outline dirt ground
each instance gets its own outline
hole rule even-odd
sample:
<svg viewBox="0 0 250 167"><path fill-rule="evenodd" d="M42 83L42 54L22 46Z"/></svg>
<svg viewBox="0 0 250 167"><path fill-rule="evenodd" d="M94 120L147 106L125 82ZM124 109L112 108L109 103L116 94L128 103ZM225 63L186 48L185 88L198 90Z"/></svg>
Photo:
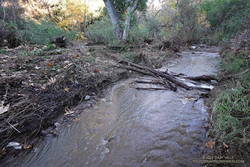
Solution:
<svg viewBox="0 0 250 167"><path fill-rule="evenodd" d="M0 159L9 153L13 153L13 151L6 148L7 143L15 141L22 144L22 148L18 151L32 148L31 140L44 134L44 129L51 127L55 127L56 120L59 116L68 117L72 114L71 108L82 102L91 100L99 96L108 85L121 79L129 77L131 73L116 67L117 61L124 59L156 68L161 66L161 64L171 57L177 54L173 51L162 48L159 43L154 45L142 44L138 46L118 47L109 47L101 45L93 45L82 42L76 41L66 48L56 48L52 45L44 46L40 46L34 45L30 46L22 46L12 49L4 48L0 50L0 120Z"/></svg>

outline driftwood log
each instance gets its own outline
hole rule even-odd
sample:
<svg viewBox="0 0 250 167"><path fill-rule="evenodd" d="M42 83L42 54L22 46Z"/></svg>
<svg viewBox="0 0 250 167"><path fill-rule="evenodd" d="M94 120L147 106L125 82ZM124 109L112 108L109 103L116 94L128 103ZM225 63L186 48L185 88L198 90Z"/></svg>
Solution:
<svg viewBox="0 0 250 167"><path fill-rule="evenodd" d="M148 90L146 89L157 90L162 90L169 89L175 91L176 91L178 86L187 90L196 89L200 89L209 90L206 88L199 87L193 86L191 86L184 82L183 79L190 80L194 82L201 81L205 81L207 82L212 80L216 80L218 79L214 76L206 75L192 77L188 76L186 76L183 74L177 74L172 72L164 71L166 72L158 71L156 70L148 67L133 63L128 61L123 60L119 60L119 68L123 68L129 70L145 75L154 77L157 80L149 81L135 81L135 83L150 84L154 84L163 86L165 88L140 88L136 87L136 89L143 89Z"/></svg>

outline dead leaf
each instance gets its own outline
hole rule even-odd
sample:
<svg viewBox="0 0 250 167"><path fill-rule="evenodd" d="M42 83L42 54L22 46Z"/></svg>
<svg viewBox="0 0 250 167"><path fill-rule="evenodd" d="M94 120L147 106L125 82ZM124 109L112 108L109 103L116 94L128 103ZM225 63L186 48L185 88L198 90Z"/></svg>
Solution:
<svg viewBox="0 0 250 167"><path fill-rule="evenodd" d="M48 63L47 66L52 67L54 66L54 63Z"/></svg>
<svg viewBox="0 0 250 167"><path fill-rule="evenodd" d="M69 92L69 88L64 88L65 93L66 92Z"/></svg>
<svg viewBox="0 0 250 167"><path fill-rule="evenodd" d="M9 104L5 106L3 105L4 103L4 101L1 101L0 104L0 114L2 114L8 111L9 107Z"/></svg>
<svg viewBox="0 0 250 167"><path fill-rule="evenodd" d="M74 58L80 58L80 56L78 55L74 56L72 57Z"/></svg>
<svg viewBox="0 0 250 167"><path fill-rule="evenodd" d="M50 133L51 134L55 136L59 136L58 132L55 130L51 130Z"/></svg>
<svg viewBox="0 0 250 167"><path fill-rule="evenodd" d="M6 148L4 148L0 150L0 155L5 155L6 153Z"/></svg>
<svg viewBox="0 0 250 167"><path fill-rule="evenodd" d="M76 118L72 121L77 122L81 121L80 120L80 118Z"/></svg>
<svg viewBox="0 0 250 167"><path fill-rule="evenodd" d="M24 144L23 147L23 149L28 150L32 148L32 145L26 144Z"/></svg>
<svg viewBox="0 0 250 167"><path fill-rule="evenodd" d="M99 73L101 71L98 69L94 69L95 74L96 73Z"/></svg>
<svg viewBox="0 0 250 167"><path fill-rule="evenodd" d="M56 82L56 78L50 78L48 82L48 85L54 84Z"/></svg>
<svg viewBox="0 0 250 167"><path fill-rule="evenodd" d="M65 110L65 114L63 115L70 115L74 113L74 111L67 108Z"/></svg>
<svg viewBox="0 0 250 167"><path fill-rule="evenodd" d="M38 66L35 66L35 70L36 69L38 70L42 68Z"/></svg>
<svg viewBox="0 0 250 167"><path fill-rule="evenodd" d="M207 147L211 149L213 149L215 144L215 141L209 141L204 145Z"/></svg>
<svg viewBox="0 0 250 167"><path fill-rule="evenodd" d="M226 148L229 148L229 146L223 142L223 146Z"/></svg>

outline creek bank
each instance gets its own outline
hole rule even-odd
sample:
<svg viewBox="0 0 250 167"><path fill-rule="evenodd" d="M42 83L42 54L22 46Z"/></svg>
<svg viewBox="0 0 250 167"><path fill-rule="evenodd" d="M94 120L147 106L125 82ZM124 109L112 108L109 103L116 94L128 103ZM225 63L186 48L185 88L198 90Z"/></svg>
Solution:
<svg viewBox="0 0 250 167"><path fill-rule="evenodd" d="M249 64L250 66L249 52L249 48L240 48L236 45L238 47L227 47L221 49L221 71L219 75L219 84L210 93L210 98L206 99L206 103L209 107L210 115L210 121L208 137L211 142L212 152L207 156L214 157L213 160L227 160L232 162L218 164L214 163L207 164L210 166L218 166L222 165L231 167L236 166L249 166L250 148L249 142L250 136L249 112L250 104L250 93L249 87L250 75Z"/></svg>
<svg viewBox="0 0 250 167"><path fill-rule="evenodd" d="M14 49L1 49L0 64L0 100L1 104L0 109L3 109L0 115L0 137L1 135L0 152L1 158L9 154L15 154L21 150L14 150L6 149L6 145L10 142L14 141L26 145L33 145L36 141L36 137L46 135L49 133L56 135L53 131L56 126L57 118L62 115L65 120L73 120L76 113L72 113L71 108L82 102L86 101L86 108L91 106L95 103L95 99L102 94L102 91L109 85L121 79L129 77L131 74L124 70L113 67L117 60L122 58L138 62L153 67L160 67L162 63L174 55L174 52L166 50L160 50L157 48L149 45L122 51L117 51L111 50L102 45L86 46L82 43L76 42L72 47L63 49L50 46L20 46ZM29 151L32 147L24 147Z"/></svg>

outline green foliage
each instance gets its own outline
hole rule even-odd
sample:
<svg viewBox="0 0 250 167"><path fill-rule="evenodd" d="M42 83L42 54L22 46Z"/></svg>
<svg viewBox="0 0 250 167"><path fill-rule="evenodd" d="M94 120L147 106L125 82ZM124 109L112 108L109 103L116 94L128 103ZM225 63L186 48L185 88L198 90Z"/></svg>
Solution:
<svg viewBox="0 0 250 167"><path fill-rule="evenodd" d="M137 55L133 52L124 52L122 55L123 58L131 62L135 63L139 63L139 60Z"/></svg>
<svg viewBox="0 0 250 167"><path fill-rule="evenodd" d="M232 80L227 82L228 88L221 92L215 101L213 105L213 110L214 120L215 124L214 129L217 139L218 138L222 141L226 142L249 143L250 141L250 123L249 125L250 117L250 100L249 96L250 78L250 63L247 57L248 53L244 51L233 52L232 50L225 50L222 55L222 69L226 72L234 76Z"/></svg>
<svg viewBox="0 0 250 167"><path fill-rule="evenodd" d="M7 54L8 53L5 49L1 49L0 47L0 54Z"/></svg>
<svg viewBox="0 0 250 167"><path fill-rule="evenodd" d="M223 141L236 141L245 137L243 133L245 131L246 131L250 132L250 126L246 124L250 119L249 102L250 104L249 98L246 94L246 89L240 86L233 89L230 89L226 90L220 94L214 103L213 112L216 116L215 131L219 138ZM249 132L247 138L250 139L250 134Z"/></svg>
<svg viewBox="0 0 250 167"><path fill-rule="evenodd" d="M222 65L221 63L222 70L228 73L232 74L237 75L237 81L241 83L244 87L250 87L250 61L248 57L248 55L249 55L247 51L243 51L233 52L229 50L227 50L223 52L222 57Z"/></svg>
<svg viewBox="0 0 250 167"><path fill-rule="evenodd" d="M202 11L204 11L210 24L212 29L216 31L219 31L223 33L223 39L227 39L231 38L234 34L246 28L247 24L249 24L250 14L249 16L250 10L250 1L248 0L205 0L205 1L201 6Z"/></svg>
<svg viewBox="0 0 250 167"><path fill-rule="evenodd" d="M167 24L169 27L167 31L171 32L169 33L168 33L166 38L168 38L168 40L172 40L177 41L180 43L192 43L200 41L201 38L204 34L204 26L200 23L202 19L200 15L198 6L199 6L198 2L191 0L182 0L177 4L175 14L169 20Z"/></svg>
<svg viewBox="0 0 250 167"><path fill-rule="evenodd" d="M156 18L152 17L151 17L146 20L147 21L142 21L138 24L134 24L131 28L129 34L129 36L127 42L132 43L137 43L142 42L146 39L151 38L161 38L162 30L159 28L161 23ZM93 25L88 26L86 34L87 38L91 40L96 43L101 43L113 45L118 43L117 39L115 38L113 28L108 18L107 17L103 17L100 21L96 21Z"/></svg>
<svg viewBox="0 0 250 167"><path fill-rule="evenodd" d="M114 5L114 6L120 14L124 14L126 10L130 4L131 3L129 3L125 0L112 0L112 1ZM137 10L141 11L146 9L147 5L147 0L139 0Z"/></svg>
<svg viewBox="0 0 250 167"><path fill-rule="evenodd" d="M68 31L64 30L53 23L49 22L43 21L40 23L36 23L32 21L27 21L24 25L23 29L20 30L20 33L24 41L28 41L35 44L46 44L50 42L53 38L64 35L67 39L73 39L75 38L77 33L73 31Z"/></svg>
<svg viewBox="0 0 250 167"><path fill-rule="evenodd" d="M221 55L223 56L222 63L222 69L227 72L232 73L238 73L245 70L250 68L250 62L248 58L247 59L248 53L245 51L234 52L230 51L226 51Z"/></svg>
<svg viewBox="0 0 250 167"><path fill-rule="evenodd" d="M48 43L45 50L47 51L56 49L56 45L54 44Z"/></svg>
<svg viewBox="0 0 250 167"><path fill-rule="evenodd" d="M45 46L41 48L35 50L29 51L22 51L20 54L20 56L43 56L43 58L48 58L48 52L56 49L56 46L54 44L50 44L50 43Z"/></svg>
<svg viewBox="0 0 250 167"><path fill-rule="evenodd" d="M155 17L151 16L149 16L146 21L143 22L141 26L144 31L145 32L147 33L147 37L150 38L161 38L162 36L161 37L162 29L159 27L161 27L161 23L160 20Z"/></svg>
<svg viewBox="0 0 250 167"><path fill-rule="evenodd" d="M116 39L113 32L113 28L108 18L106 17L105 17L99 21L97 21L93 24L89 26L88 27L86 32L86 36L91 40L96 43L100 43L111 44L116 42Z"/></svg>
<svg viewBox="0 0 250 167"><path fill-rule="evenodd" d="M224 41L221 41L222 38L223 40L224 35L222 31L216 30L218 31L211 32L211 31L207 33L207 35L201 37L201 41L204 43L208 44L209 45L218 45Z"/></svg>
<svg viewBox="0 0 250 167"><path fill-rule="evenodd" d="M144 40L147 36L148 34L147 30L142 26L138 25L134 25L131 29L129 33L129 35L127 41L130 43L138 43L144 41Z"/></svg>
<svg viewBox="0 0 250 167"><path fill-rule="evenodd" d="M20 52L20 54L21 57L31 56L32 55L31 52L27 51L24 51Z"/></svg>

